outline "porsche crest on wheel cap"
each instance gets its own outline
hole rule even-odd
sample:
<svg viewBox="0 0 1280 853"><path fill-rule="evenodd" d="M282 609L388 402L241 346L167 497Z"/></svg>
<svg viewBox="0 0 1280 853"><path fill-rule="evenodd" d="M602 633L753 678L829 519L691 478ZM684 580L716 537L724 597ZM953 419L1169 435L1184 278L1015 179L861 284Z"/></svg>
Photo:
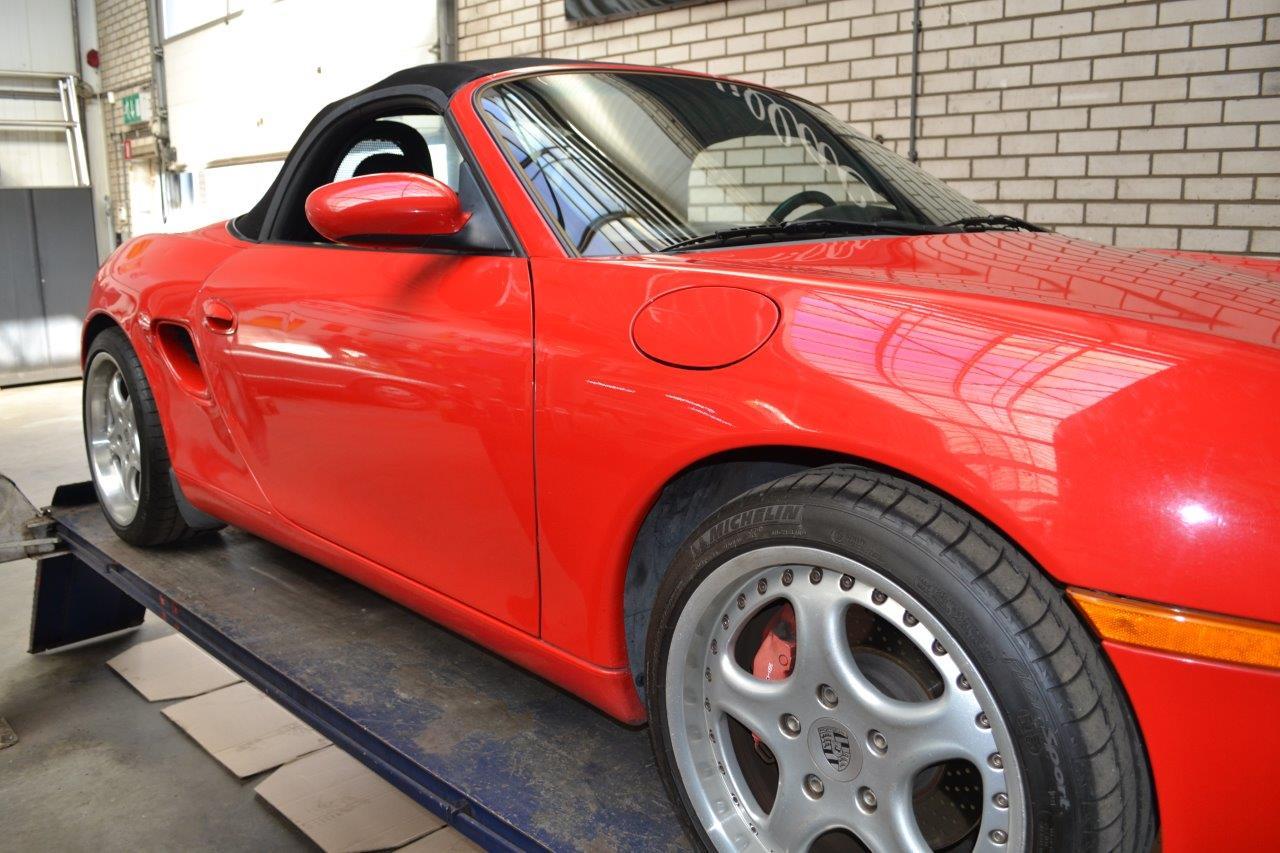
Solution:
<svg viewBox="0 0 1280 853"><path fill-rule="evenodd" d="M839 781L848 781L857 777L862 767L862 756L860 751L855 748L854 740L848 728L832 718L819 718L809 728L809 749L815 764L827 777Z"/></svg>

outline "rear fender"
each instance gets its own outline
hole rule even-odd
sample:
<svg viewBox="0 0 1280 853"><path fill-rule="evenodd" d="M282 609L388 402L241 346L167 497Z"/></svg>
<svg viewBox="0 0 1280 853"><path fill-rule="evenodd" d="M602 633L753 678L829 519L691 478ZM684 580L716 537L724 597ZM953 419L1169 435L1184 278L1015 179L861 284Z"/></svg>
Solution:
<svg viewBox="0 0 1280 853"><path fill-rule="evenodd" d="M93 337L112 324L124 330L140 360L155 399L172 465L180 481L195 481L211 485L255 507L265 507L265 499L245 464L215 405L201 389L198 379L203 354L199 352L198 336L188 336L191 346L165 331L189 329L197 322L195 297L206 278L244 244L229 235L223 226L213 226L191 234L149 235L132 239L114 251L95 277L84 327L82 355L86 355Z"/></svg>

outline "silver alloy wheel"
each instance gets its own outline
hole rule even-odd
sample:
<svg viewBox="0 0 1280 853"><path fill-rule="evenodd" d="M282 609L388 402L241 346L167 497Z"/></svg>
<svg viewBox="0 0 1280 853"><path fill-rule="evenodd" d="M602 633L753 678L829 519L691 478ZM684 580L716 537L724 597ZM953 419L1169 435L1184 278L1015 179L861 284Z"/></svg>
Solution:
<svg viewBox="0 0 1280 853"><path fill-rule="evenodd" d="M85 378L85 423L91 471L102 505L113 521L122 526L128 526L135 517L139 506L142 477L142 461L135 409L119 365L109 353L99 351L93 358Z"/></svg>
<svg viewBox="0 0 1280 853"><path fill-rule="evenodd" d="M690 594L674 629L665 675L665 703L677 773L698 818L718 850L804 851L823 834L842 828L873 851L929 851L913 806L917 774L952 758L967 761L980 778L980 807L974 851L1021 851L1026 830L1026 796L1008 728L983 678L951 633L920 602L882 574L851 559L819 549L799 546L770 546L738 555L717 568ZM941 695L919 702L891 698L869 679L850 649L844 622L850 607L862 607L894 626L927 658L943 683ZM783 680L764 681L737 663L735 643L752 618L780 599L790 603L795 613L796 646L793 672ZM764 809L753 794L731 742L730 717L760 738L777 762L777 787L774 802Z"/></svg>

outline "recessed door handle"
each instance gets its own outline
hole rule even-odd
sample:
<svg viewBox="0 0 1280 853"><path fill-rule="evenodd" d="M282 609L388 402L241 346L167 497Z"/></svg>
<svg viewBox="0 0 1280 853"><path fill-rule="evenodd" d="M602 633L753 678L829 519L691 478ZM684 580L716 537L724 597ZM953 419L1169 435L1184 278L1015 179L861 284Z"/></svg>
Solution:
<svg viewBox="0 0 1280 853"><path fill-rule="evenodd" d="M203 322L207 330L214 334L231 335L236 329L237 322L235 313L226 303L216 299L208 299L202 304Z"/></svg>

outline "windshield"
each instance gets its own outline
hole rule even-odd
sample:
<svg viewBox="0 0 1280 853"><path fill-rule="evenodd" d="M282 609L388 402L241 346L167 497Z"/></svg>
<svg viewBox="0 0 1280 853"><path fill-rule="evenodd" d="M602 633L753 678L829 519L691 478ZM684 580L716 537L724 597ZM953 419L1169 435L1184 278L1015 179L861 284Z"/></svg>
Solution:
<svg viewBox="0 0 1280 853"><path fill-rule="evenodd" d="M873 140L856 133L825 111L775 93L714 79L641 72L565 72L500 82L483 89L479 105L507 154L569 246L583 256L654 252L692 238L732 228L809 220L861 223L912 223L930 227L990 213Z"/></svg>

